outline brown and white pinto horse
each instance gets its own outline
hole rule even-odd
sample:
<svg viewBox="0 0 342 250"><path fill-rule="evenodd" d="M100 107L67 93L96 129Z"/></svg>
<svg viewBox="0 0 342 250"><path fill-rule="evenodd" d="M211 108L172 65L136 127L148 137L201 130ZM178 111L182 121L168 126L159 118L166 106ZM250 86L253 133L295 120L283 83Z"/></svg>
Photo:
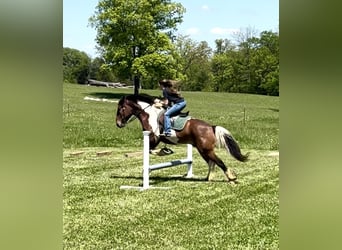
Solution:
<svg viewBox="0 0 342 250"><path fill-rule="evenodd" d="M237 160L243 162L248 161L248 153L244 155L241 152L238 144L228 130L220 126L213 126L202 120L192 118L186 122L184 128L180 131L172 130L172 137L160 137L160 126L158 122L158 116L162 109L154 104L157 97L155 97L143 94L144 95L130 95L122 97L118 103L118 107L116 117L116 123L119 128L123 128L128 123L132 117L136 117L140 122L144 131L151 131L150 138L150 145L151 149L155 148L161 141L168 144L191 144L196 147L199 153L207 163L209 168L208 174L206 180L211 181L211 173L216 164L222 169L228 181L236 181L237 178L234 172L226 167L222 160L214 152L215 147L223 147Z"/></svg>

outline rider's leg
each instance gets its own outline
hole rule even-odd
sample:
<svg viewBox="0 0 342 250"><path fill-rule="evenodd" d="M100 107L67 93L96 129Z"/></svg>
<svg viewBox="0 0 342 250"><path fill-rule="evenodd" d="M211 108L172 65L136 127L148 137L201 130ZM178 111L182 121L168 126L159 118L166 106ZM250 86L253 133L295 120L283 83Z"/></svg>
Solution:
<svg viewBox="0 0 342 250"><path fill-rule="evenodd" d="M186 106L186 102L184 100L183 102L174 104L174 105L165 112L164 117L164 134L166 135L170 135L171 133L171 120L170 122L171 117L176 115Z"/></svg>

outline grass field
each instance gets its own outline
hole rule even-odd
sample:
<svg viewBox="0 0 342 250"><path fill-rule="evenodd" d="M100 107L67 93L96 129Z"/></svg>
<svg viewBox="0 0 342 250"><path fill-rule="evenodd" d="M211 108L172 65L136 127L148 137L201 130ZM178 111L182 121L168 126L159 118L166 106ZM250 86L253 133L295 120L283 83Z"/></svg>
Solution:
<svg viewBox="0 0 342 250"><path fill-rule="evenodd" d="M188 102L187 108L193 116L227 128L239 142L243 152L250 152L250 162L242 163L235 160L223 150L217 151L222 160L238 174L239 184L233 186L226 183L220 169L216 169L214 180L209 183L202 180L207 175L207 166L194 149L194 179L184 179L179 177L186 172L186 165L152 172L150 176L151 185L158 187L170 187L166 190L150 190L146 191L120 190L121 185L139 186L142 182L142 157L127 158L124 153L142 151L142 130L137 120L120 130L115 124L116 103L84 100L84 96L114 100L125 94L132 93L132 89L112 89L70 84L64 84L63 117L64 121L63 158L64 188L63 201L63 245L64 249L279 249L279 201L278 197L279 185L279 158L277 154L279 147L279 97L240 94L222 93L183 92ZM150 164L184 158L186 151L186 145L171 147L175 153L168 156L159 156L151 155ZM110 151L111 155L97 156L99 151ZM160 91L142 90L141 92L158 95ZM80 155L72 154L82 150Z"/></svg>

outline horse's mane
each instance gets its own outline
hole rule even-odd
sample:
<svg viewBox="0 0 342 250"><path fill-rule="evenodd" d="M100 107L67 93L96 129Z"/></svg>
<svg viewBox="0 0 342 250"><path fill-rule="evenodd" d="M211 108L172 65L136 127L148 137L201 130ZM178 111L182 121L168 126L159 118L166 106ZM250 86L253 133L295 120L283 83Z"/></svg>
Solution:
<svg viewBox="0 0 342 250"><path fill-rule="evenodd" d="M130 95L126 96L126 99L133 101L136 103L139 101L145 102L149 104L153 104L156 98L157 99L158 97L153 96L146 94L139 94L137 95Z"/></svg>

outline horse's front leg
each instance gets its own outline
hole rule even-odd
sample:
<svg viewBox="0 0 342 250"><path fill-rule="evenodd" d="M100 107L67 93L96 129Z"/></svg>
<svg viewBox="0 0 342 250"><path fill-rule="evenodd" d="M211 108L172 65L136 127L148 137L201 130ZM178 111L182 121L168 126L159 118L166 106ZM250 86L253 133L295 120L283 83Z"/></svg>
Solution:
<svg viewBox="0 0 342 250"><path fill-rule="evenodd" d="M158 137L152 132L149 137L150 142L149 144L150 148L148 149L152 150L156 148L160 141Z"/></svg>

